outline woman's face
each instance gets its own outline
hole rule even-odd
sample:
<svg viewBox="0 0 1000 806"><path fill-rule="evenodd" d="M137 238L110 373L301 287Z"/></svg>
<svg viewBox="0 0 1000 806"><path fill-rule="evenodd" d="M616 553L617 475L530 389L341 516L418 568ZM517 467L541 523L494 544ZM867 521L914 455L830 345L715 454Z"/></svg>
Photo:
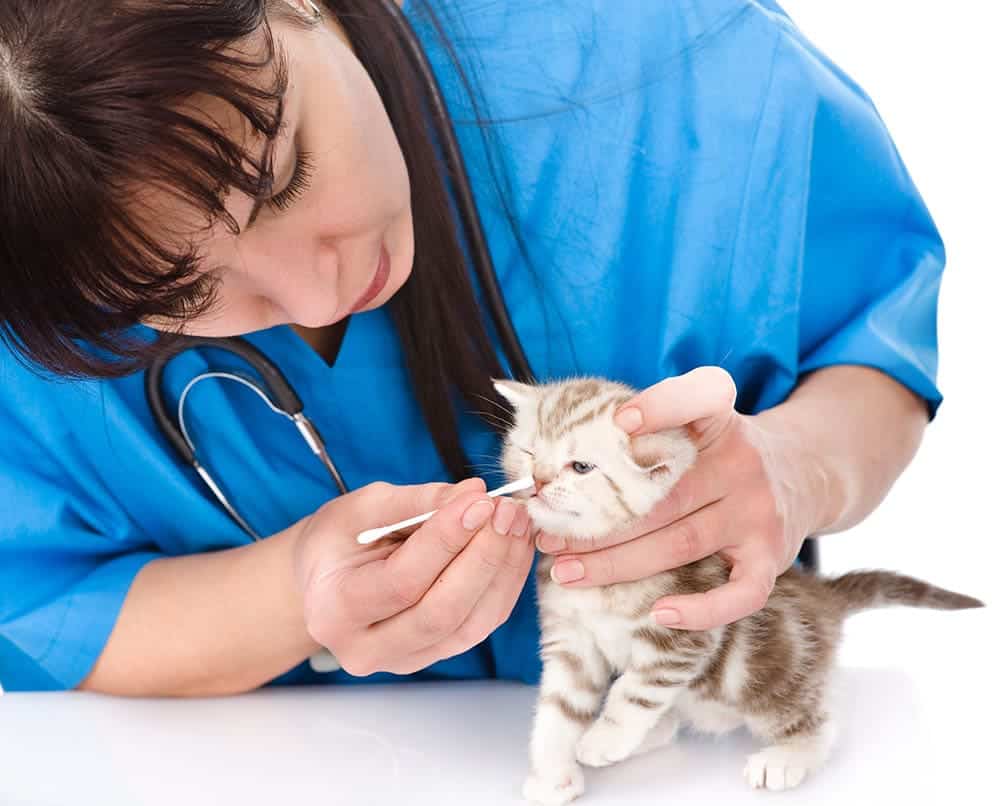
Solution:
<svg viewBox="0 0 1000 806"><path fill-rule="evenodd" d="M358 311L373 309L385 303L403 285L412 270L414 246L409 179L401 150L377 91L336 23L328 19L309 31L277 18L272 24L275 39L286 55L289 83L285 99L284 127L273 147L273 200L257 209L253 199L233 191L225 206L242 228L235 236L221 222L196 239L205 269L217 278L217 304L202 316L184 324L183 331L192 335L219 336L242 334L282 324L319 329ZM231 112L221 115L229 125L240 126L242 122Z"/></svg>

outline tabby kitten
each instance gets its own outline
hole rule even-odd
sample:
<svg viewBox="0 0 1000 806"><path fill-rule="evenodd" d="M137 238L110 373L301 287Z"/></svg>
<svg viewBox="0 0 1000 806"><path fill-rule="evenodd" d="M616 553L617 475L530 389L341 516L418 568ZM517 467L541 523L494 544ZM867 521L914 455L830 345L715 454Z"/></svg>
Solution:
<svg viewBox="0 0 1000 806"><path fill-rule="evenodd" d="M524 797L537 804L565 804L584 792L581 765L604 766L669 743L682 722L702 731L721 733L746 725L766 746L748 758L744 774L751 787L777 790L793 788L827 759L835 732L826 706L828 677L845 617L858 610L890 604L946 609L981 607L980 601L886 571L856 572L825 580L792 567L779 577L764 609L730 625L704 631L671 630L650 619L651 605L662 596L707 591L728 581L728 566L717 555L640 581L583 589L566 589L549 578L554 558L542 555L537 568L543 671L531 742L532 771L524 786ZM586 378L535 386L499 380L494 386L512 405L513 422L504 442L503 467L510 480L533 474L537 488L526 504L535 526L556 535L597 539L648 513L695 461L696 449L681 428L631 439L613 423L613 413L636 392L616 382Z"/></svg>

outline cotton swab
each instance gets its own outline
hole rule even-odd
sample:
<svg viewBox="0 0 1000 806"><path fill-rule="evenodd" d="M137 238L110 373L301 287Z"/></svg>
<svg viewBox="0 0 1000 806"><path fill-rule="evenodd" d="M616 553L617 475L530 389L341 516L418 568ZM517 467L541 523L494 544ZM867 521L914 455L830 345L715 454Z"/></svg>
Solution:
<svg viewBox="0 0 1000 806"><path fill-rule="evenodd" d="M435 510L391 525L363 531L357 537L357 543L364 545L372 543L396 531L424 523L439 511ZM536 485L533 477L526 477L487 493L491 498L530 489Z"/></svg>

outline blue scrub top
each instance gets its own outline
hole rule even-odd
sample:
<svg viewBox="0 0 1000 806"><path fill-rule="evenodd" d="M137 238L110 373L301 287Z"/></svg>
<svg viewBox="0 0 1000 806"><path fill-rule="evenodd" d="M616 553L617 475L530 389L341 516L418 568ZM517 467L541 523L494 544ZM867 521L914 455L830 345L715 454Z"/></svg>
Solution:
<svg viewBox="0 0 1000 806"><path fill-rule="evenodd" d="M940 238L873 105L859 87L811 45L771 1L721 0L668 3L611 3L600 0L433 1L483 96L482 114L495 121L485 134L428 22L408 8L443 85L465 154L505 297L530 361L541 380L591 372L642 387L701 365L723 365L739 384L738 409L752 413L782 402L805 371L843 362L878 367L938 407L936 307L944 256ZM88 673L108 638L132 579L154 558L241 546L247 539L157 433L144 399L142 376L107 382L60 382L26 371L6 349L0 351L0 678L8 689L62 689L76 686ZM448 478L411 396L399 346L384 309L353 317L335 367L329 367L285 326L249 338L283 368L329 444L350 488L377 481L417 483ZM255 396L233 384L204 384L193 393L189 413L197 445L254 526L268 535L311 513L333 494L329 478L288 423L269 413ZM436 664L410 679L499 677L534 682L540 673L533 574L509 621L468 653ZM198 371L233 365L224 357L206 352L185 354L167 369L172 396ZM471 415L462 426L469 455L495 453L496 439ZM530 260L518 251L492 177L499 164ZM346 672L318 676L303 665L278 682L355 682Z"/></svg>

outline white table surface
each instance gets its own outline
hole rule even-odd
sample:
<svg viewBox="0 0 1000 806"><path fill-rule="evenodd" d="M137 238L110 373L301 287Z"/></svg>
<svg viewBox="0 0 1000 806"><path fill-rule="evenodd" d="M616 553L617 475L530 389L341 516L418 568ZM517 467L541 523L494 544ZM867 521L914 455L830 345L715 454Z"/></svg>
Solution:
<svg viewBox="0 0 1000 806"><path fill-rule="evenodd" d="M269 690L232 698L191 701L121 700L85 694L7 694L0 699L0 803L4 806L266 806L291 803L428 806L518 804L535 693L532 687L496 681ZM848 635L847 648L881 636L899 665L842 666L836 674L840 737L836 753L825 770L791 793L748 791L741 777L744 756L756 746L743 732L719 739L683 734L671 748L606 769L587 771L587 791L578 803L596 806L692 803L758 806L768 799L787 804L996 804L996 709L993 657L997 623L988 610L962 614L916 613L866 614L863 634Z"/></svg>

